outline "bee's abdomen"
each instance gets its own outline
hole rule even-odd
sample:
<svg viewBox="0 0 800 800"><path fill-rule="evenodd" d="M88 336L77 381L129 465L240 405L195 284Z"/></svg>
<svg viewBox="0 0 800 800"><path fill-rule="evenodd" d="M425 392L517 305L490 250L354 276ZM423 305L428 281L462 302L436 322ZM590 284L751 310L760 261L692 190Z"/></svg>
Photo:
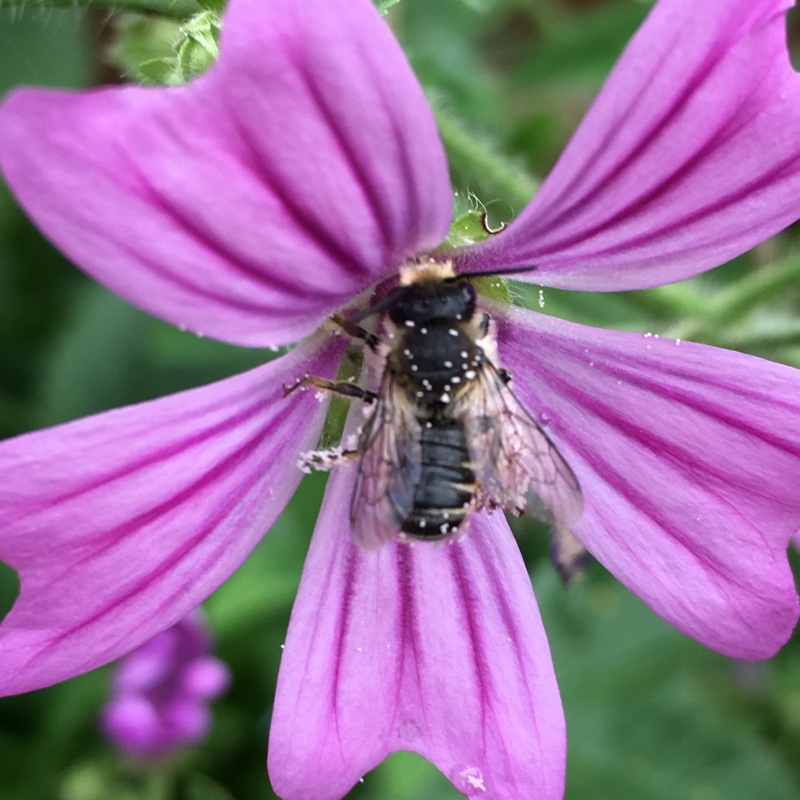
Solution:
<svg viewBox="0 0 800 800"><path fill-rule="evenodd" d="M470 462L465 428L458 420L445 423L432 422L431 427L423 427L420 441L421 447L421 465L419 479L415 492L411 511L400 527L404 532L423 538L439 538L454 532L463 521L475 493L475 477Z"/></svg>

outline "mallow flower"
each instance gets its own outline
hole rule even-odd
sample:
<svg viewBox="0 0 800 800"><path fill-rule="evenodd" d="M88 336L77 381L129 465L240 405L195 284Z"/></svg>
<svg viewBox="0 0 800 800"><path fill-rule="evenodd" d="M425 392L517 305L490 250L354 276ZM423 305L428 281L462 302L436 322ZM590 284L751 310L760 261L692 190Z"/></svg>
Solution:
<svg viewBox="0 0 800 800"><path fill-rule="evenodd" d="M124 656L115 666L112 681L112 694L101 713L101 725L106 735L119 750L133 757L145 759L161 758L203 740L211 730L212 717L209 702L225 691L230 681L230 673L227 665L213 654L211 637L202 613L198 609Z"/></svg>
<svg viewBox="0 0 800 800"><path fill-rule="evenodd" d="M783 0L658 0L537 196L505 231L477 245L442 251L452 212L447 163L430 109L389 29L367 0L230 0L218 64L190 85L167 88L125 87L75 93L21 89L0 108L0 164L14 194L46 235L86 272L133 304L184 328L244 346L299 345L257 369L219 383L15 438L0 445L0 557L20 573L21 594L0 628L0 691L13 694L52 684L115 659L178 621L232 574L272 524L301 480L299 453L315 448L327 410L311 390L283 395L304 374L334 378L347 344L325 325L332 313L362 310L415 257L451 260L458 272L538 267L518 277L546 286L593 291L638 290L695 275L742 253L800 217L800 83L787 58ZM548 433L581 482L586 510L573 532L597 559L661 616L707 646L739 659L767 658L785 642L798 618L798 598L785 555L789 539L800 527L800 372L724 349L575 325L527 309L496 305L498 348L519 400ZM332 470L289 627L274 707L268 763L274 790L286 800L339 798L391 751L406 748L434 762L463 794L490 799L563 797L566 727L548 647L525 566L502 513L474 512L466 535L451 546L392 543L362 552L350 538L348 507L357 463Z"/></svg>

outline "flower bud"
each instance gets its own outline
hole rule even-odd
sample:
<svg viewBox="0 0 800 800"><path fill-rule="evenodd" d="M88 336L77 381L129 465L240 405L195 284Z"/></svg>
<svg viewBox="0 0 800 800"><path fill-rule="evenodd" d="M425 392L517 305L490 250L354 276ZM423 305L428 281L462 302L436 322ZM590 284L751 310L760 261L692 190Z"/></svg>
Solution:
<svg viewBox="0 0 800 800"><path fill-rule="evenodd" d="M102 727L109 739L121 750L136 757L155 758L163 756L175 750L201 741L210 730L211 718L208 702L225 691L230 681L229 669L221 660L211 655L211 639L200 611L185 617L174 626L141 645L118 662L112 684L112 695L102 714Z"/></svg>

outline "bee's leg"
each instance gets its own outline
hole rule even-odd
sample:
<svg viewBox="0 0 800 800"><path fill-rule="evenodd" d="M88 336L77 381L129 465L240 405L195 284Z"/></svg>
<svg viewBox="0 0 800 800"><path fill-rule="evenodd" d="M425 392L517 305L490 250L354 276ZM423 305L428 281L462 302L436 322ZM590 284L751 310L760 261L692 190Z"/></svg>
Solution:
<svg viewBox="0 0 800 800"><path fill-rule="evenodd" d="M512 376L509 370L505 368L499 368L498 371L498 375L505 385L509 385L512 380Z"/></svg>
<svg viewBox="0 0 800 800"><path fill-rule="evenodd" d="M362 388L355 384L344 381L336 381L314 376L305 376L289 387L284 386L284 396L288 396L298 389L305 387L313 387L319 390L327 391L349 399L358 399L370 404L378 400L378 394ZM302 453L299 462L300 467L305 473L314 470L327 471L340 462L363 455L363 451L359 448L353 449L345 449L340 446L331 448Z"/></svg>
<svg viewBox="0 0 800 800"><path fill-rule="evenodd" d="M359 457L363 455L363 451L359 449L351 449L332 448L324 450L312 451L306 453L302 453L298 465L302 471L309 473L312 471L329 471L338 464L353 458Z"/></svg>
<svg viewBox="0 0 800 800"><path fill-rule="evenodd" d="M374 392L367 390L353 383L342 381L335 381L314 376L305 376L289 387L284 386L284 396L288 396L298 389L304 387L310 386L324 391L328 391L341 396L363 400L364 402L371 403L375 402L378 398L378 394Z"/></svg>
<svg viewBox="0 0 800 800"><path fill-rule="evenodd" d="M377 353L381 344L381 340L375 335L356 323L337 313L332 316L332 321L351 337L362 340L373 352Z"/></svg>
<svg viewBox="0 0 800 800"><path fill-rule="evenodd" d="M488 335L491 322L492 318L487 312L483 312L479 325L479 329L482 337L484 337Z"/></svg>

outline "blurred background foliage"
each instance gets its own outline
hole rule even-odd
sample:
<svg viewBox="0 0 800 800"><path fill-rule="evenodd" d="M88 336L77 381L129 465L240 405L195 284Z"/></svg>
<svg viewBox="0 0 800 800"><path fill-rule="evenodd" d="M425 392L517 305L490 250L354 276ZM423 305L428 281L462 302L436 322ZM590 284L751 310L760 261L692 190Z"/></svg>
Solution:
<svg viewBox="0 0 800 800"><path fill-rule="evenodd" d="M515 526L543 612L562 691L569 729L568 800L796 800L800 795L800 639L796 636L771 662L738 664L705 649L665 624L594 563L583 580L564 589L548 563L543 532L524 520ZM144 766L114 753L98 732L97 716L108 690L108 667L40 692L0 700L0 796L5 800L213 800L273 798L264 767L270 712L285 629L325 481L317 475L309 477L272 531L241 570L206 603L220 654L233 668L233 687L215 706L215 726L207 742L162 764ZM454 185L463 208L486 208L494 222L508 219L519 211L552 164L626 42L646 14L649 4L634 0L402 0L388 15L434 106L450 156ZM219 379L262 362L273 354L235 348L182 333L130 307L84 277L39 236L0 183L0 436L4 437ZM690 281L645 292L582 295L546 289L543 310L589 324L673 335L728 346L800 366L798 230L789 230L732 263ZM176 22L74 7L56 10L18 0L0 0L0 93L20 84L83 86L119 80L147 58L171 55ZM434 768L413 754L395 754L353 790L352 798L391 800L460 797ZM17 590L16 574L6 567L0 573L0 616L10 608ZM537 309L540 297L536 289L520 289L521 300ZM800 27L792 20L789 39L800 43Z"/></svg>

